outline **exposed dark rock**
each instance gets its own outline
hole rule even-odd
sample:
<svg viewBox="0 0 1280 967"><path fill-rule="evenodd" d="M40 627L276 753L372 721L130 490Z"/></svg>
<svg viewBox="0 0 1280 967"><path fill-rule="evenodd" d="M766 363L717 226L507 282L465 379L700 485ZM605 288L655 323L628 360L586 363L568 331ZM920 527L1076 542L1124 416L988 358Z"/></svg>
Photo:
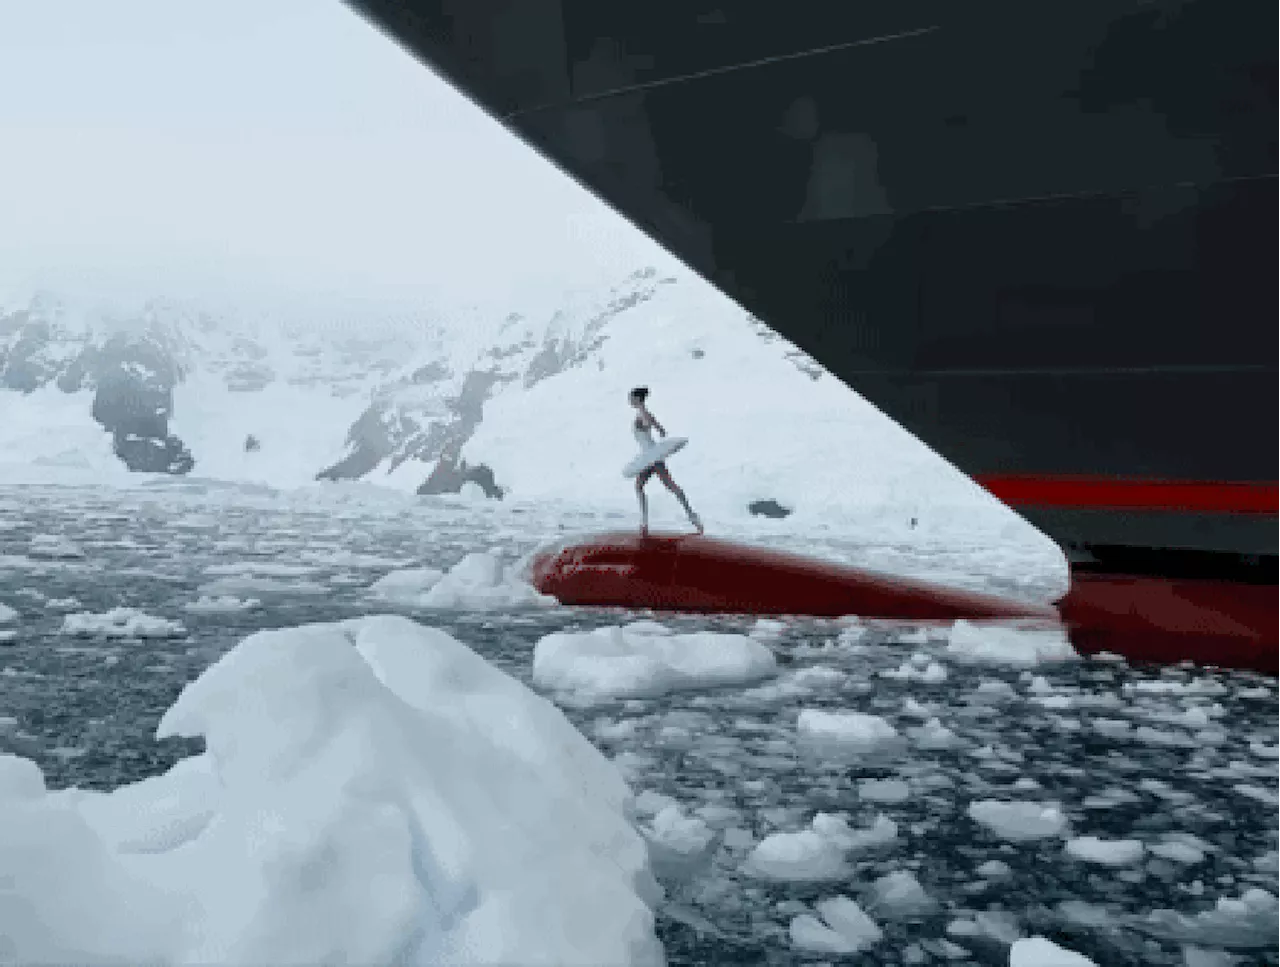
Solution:
<svg viewBox="0 0 1280 967"><path fill-rule="evenodd" d="M505 491L497 485L494 474L488 466L481 464L471 466L451 455L441 457L428 479L418 488L417 493L421 495L434 495L460 492L463 485L468 482L476 483L489 499L502 499Z"/></svg>
<svg viewBox="0 0 1280 967"><path fill-rule="evenodd" d="M140 335L119 334L110 338L96 353L92 367L96 391L92 407L92 417L113 435L114 451L131 472L189 473L195 461L180 439L168 433L168 423L173 407L172 389L182 374L170 350L154 333Z"/></svg>
<svg viewBox="0 0 1280 967"><path fill-rule="evenodd" d="M173 404L172 389L183 373L176 361L178 351L161 329L149 324L147 329L116 333L100 345L95 345L89 332L67 329L59 305L36 298L28 308L0 317L0 387L29 393L51 383L67 394L86 389L94 390L91 416L112 434L114 452L131 471L185 474L195 465L191 453L168 429Z"/></svg>
<svg viewBox="0 0 1280 967"><path fill-rule="evenodd" d="M258 452L261 448L261 442L254 434L248 434L244 443L244 448L245 452Z"/></svg>
<svg viewBox="0 0 1280 967"><path fill-rule="evenodd" d="M749 512L753 515L777 519L785 518L791 514L792 510L781 505L776 500L770 499L754 501L748 505Z"/></svg>

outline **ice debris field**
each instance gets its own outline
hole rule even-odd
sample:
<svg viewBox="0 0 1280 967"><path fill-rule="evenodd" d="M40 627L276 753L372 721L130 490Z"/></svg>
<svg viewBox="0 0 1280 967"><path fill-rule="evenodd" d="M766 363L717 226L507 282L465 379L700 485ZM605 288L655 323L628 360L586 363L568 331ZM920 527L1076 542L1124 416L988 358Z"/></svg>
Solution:
<svg viewBox="0 0 1280 967"><path fill-rule="evenodd" d="M145 496L24 491L28 516L0 533L0 962L55 963L652 964L772 963L1088 965L1277 963L1276 680L1247 672L1131 666L1109 655L1081 660L1059 628L966 623L927 627L864 622L626 613L562 608L524 583L523 567L547 523L513 513L348 502L167 494L162 508Z"/></svg>

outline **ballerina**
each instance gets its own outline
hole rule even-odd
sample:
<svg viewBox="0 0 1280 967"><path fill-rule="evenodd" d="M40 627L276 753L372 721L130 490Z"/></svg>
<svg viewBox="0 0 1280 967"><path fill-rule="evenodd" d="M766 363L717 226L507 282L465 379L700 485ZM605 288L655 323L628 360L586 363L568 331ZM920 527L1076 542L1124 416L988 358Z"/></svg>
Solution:
<svg viewBox="0 0 1280 967"><path fill-rule="evenodd" d="M640 453L623 468L624 476L635 477L635 485L642 516L641 535L648 536L648 505L644 488L649 478L655 475L678 500L699 535L705 532L698 516L691 507L684 492L675 482L665 464L665 459L688 443L686 438L668 437L666 431L647 408L645 402L649 392L646 387L637 387L628 394L628 400L636 411L636 417L632 425L633 434L640 448ZM652 431L655 427L663 438L658 441L653 440Z"/></svg>

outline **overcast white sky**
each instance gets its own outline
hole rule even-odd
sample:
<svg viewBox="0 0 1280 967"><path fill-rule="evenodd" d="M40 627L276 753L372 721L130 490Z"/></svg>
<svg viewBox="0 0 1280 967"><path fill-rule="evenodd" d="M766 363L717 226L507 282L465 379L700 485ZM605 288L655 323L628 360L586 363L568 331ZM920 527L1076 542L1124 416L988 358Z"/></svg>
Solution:
<svg viewBox="0 0 1280 967"><path fill-rule="evenodd" d="M449 301L514 297L526 289L601 280L662 257L647 239L529 150L338 0L0 0L0 270L53 285L70 278L176 295L207 287L351 295L391 300L442 292Z"/></svg>

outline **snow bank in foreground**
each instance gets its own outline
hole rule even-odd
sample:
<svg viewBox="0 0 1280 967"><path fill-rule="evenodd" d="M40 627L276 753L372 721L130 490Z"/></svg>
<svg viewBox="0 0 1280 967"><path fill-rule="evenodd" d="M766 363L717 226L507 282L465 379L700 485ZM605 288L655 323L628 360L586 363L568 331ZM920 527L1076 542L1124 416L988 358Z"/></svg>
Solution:
<svg viewBox="0 0 1280 967"><path fill-rule="evenodd" d="M411 607L468 610L503 609L532 606L546 607L558 604L553 597L541 594L526 580L521 563L506 565L498 552L491 550L468 554L445 574L433 568L411 568L392 572L375 582L369 589L368 594L381 600Z"/></svg>
<svg viewBox="0 0 1280 967"><path fill-rule="evenodd" d="M622 627L612 626L581 633L563 632L544 636L534 648L533 673L535 684L558 691L574 693L583 701L612 698L654 696L676 690L725 685L755 680L776 673L776 658L768 648L746 635L702 632L678 635L656 622L636 622Z"/></svg>
<svg viewBox="0 0 1280 967"><path fill-rule="evenodd" d="M397 617L382 616L252 634L185 689L159 725L158 736L204 736L207 752L177 764L169 773L106 794L72 791L46 793L38 767L14 756L0 756L0 865L9 880L0 897L0 935L8 939L5 955L21 961L311 963L662 964L649 905L658 898L643 841L624 816L629 795L617 771L549 704L446 634Z"/></svg>

